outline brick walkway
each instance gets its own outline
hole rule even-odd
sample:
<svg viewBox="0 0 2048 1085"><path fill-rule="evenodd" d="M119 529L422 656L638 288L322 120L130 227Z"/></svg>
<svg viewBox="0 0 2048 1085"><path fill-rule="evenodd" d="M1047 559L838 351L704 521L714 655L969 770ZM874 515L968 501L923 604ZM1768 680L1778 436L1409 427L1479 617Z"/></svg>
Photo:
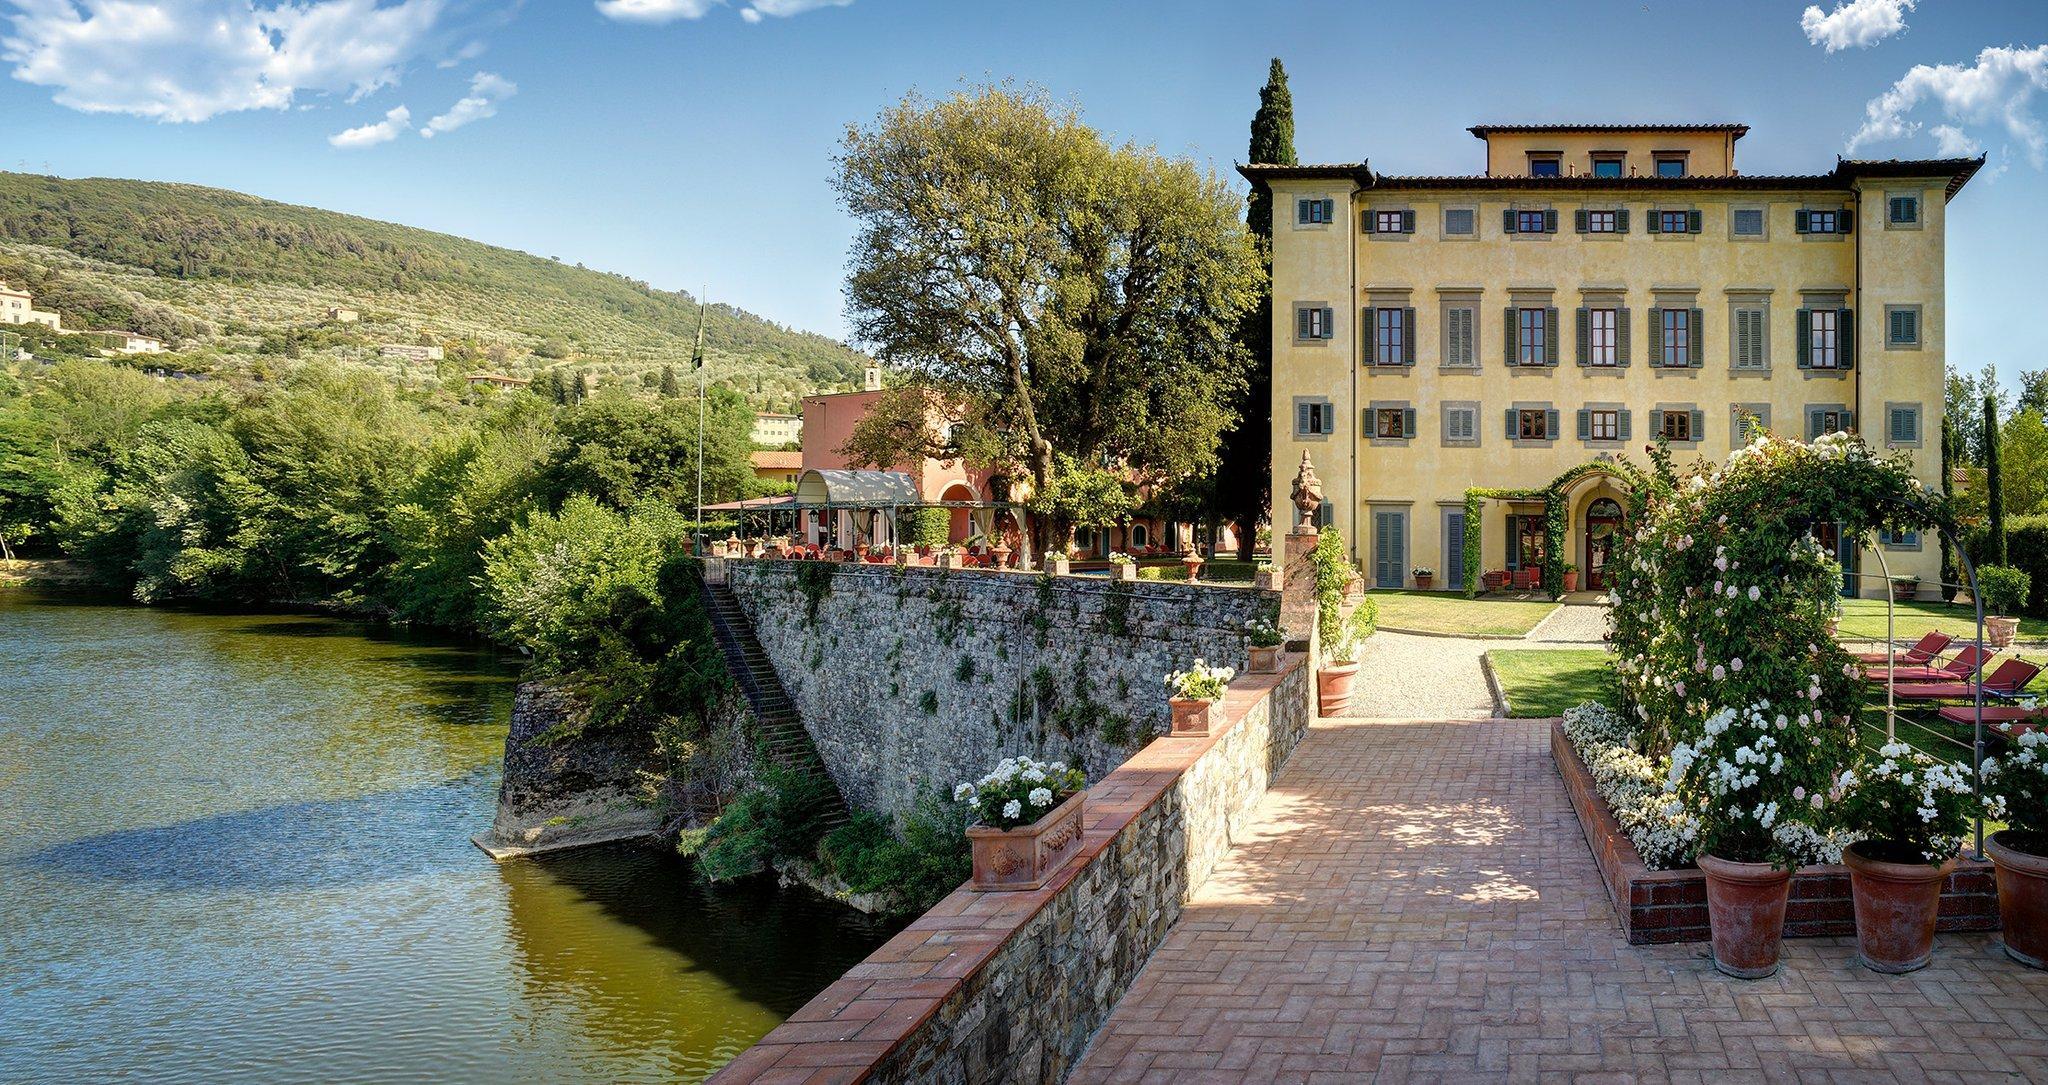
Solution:
<svg viewBox="0 0 2048 1085"><path fill-rule="evenodd" d="M1128 992L1072 1082L1300 1082L1493 1080L1560 1081L1806 1082L2048 1080L2048 976L2005 961L1987 935L1942 935L1935 964L1913 976L1884 977L1854 964L1853 939L1793 940L1779 976L1749 983L1719 976L1698 946L1625 945L1547 751L1544 721L1391 723L1328 719L1317 724L1260 808L1257 823L1202 890Z"/></svg>

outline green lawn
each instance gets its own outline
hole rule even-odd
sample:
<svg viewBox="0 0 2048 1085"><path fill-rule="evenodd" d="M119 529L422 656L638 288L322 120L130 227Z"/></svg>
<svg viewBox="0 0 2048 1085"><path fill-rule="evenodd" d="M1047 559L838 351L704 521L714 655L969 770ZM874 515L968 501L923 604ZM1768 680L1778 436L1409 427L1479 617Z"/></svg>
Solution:
<svg viewBox="0 0 2048 1085"><path fill-rule="evenodd" d="M1453 592L1389 590L1374 590L1366 593L1377 605L1379 627L1451 634L1485 634L1519 636L1528 632L1559 605L1551 601L1468 599Z"/></svg>
<svg viewBox="0 0 2048 1085"><path fill-rule="evenodd" d="M1524 718L1556 716L1585 701L1601 701L1611 699L1609 676L1613 659L1606 651L1591 649L1498 649L1487 653L1500 684L1511 717Z"/></svg>
<svg viewBox="0 0 2048 1085"><path fill-rule="evenodd" d="M1898 639L1911 642L1931 628L1938 629L1958 638L1974 637L1975 615L1973 607L1921 602L1896 603L1895 626ZM1841 618L1838 635L1842 639L1883 639L1886 631L1886 601L1881 599L1843 599L1841 603ZM2024 640L2048 640L2048 618L2021 618L2019 637Z"/></svg>

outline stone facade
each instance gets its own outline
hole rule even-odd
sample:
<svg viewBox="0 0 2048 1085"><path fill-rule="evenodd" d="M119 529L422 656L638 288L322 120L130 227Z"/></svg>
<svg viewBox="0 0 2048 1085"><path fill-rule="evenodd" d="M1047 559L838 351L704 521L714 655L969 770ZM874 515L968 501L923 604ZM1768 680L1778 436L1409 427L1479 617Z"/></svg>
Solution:
<svg viewBox="0 0 2048 1085"><path fill-rule="evenodd" d="M1067 759L1097 781L1169 724L1163 676L1200 658L1243 670L1247 656L1246 621L1278 610L1278 593L1242 587L982 571L768 560L727 560L728 583L849 804L890 814L908 808L926 785L949 791L957 781L975 779L1009 754Z"/></svg>
<svg viewBox="0 0 2048 1085"><path fill-rule="evenodd" d="M804 1079L927 1083L1057 1082L1065 1078L1191 897L1246 828L1273 778L1304 735L1312 718L1313 672L1301 655L1289 654L1277 675L1242 676L1229 690L1210 737L1155 740L1089 789L1083 850L1041 889L1030 892L956 891L719 1073L720 1083Z"/></svg>

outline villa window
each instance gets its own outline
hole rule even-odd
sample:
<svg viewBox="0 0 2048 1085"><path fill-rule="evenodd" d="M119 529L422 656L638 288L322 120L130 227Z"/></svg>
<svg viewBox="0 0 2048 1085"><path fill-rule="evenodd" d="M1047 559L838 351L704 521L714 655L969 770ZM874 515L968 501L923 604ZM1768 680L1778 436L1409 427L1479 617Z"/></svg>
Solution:
<svg viewBox="0 0 2048 1085"><path fill-rule="evenodd" d="M1807 437L1809 441L1830 433L1850 431L1853 427L1852 412L1844 408L1833 406L1809 407L1807 411Z"/></svg>
<svg viewBox="0 0 2048 1085"><path fill-rule="evenodd" d="M1401 440L1415 437L1415 412L1412 408L1392 407L1379 407L1372 410L1373 435L1375 439L1390 440Z"/></svg>
<svg viewBox="0 0 2048 1085"><path fill-rule="evenodd" d="M1592 164L1592 175L1596 178L1619 178L1624 176L1624 157L1616 155L1602 155L1593 157Z"/></svg>
<svg viewBox="0 0 2048 1085"><path fill-rule="evenodd" d="M1448 208L1443 211L1443 234L1447 236L1472 236L1476 231L1476 215L1472 208Z"/></svg>
<svg viewBox="0 0 2048 1085"><path fill-rule="evenodd" d="M1902 226L1918 225L1919 220L1919 200L1916 195L1890 196L1887 201L1887 220L1889 225Z"/></svg>
<svg viewBox="0 0 2048 1085"><path fill-rule="evenodd" d="M1761 237L1765 231L1765 214L1762 208L1737 208L1732 213L1732 232L1736 237Z"/></svg>
<svg viewBox="0 0 2048 1085"><path fill-rule="evenodd" d="M1668 410L1659 412L1661 418L1659 427L1660 435L1666 440L1672 442L1690 442L1697 439L1693 422L1693 411L1672 411Z"/></svg>
<svg viewBox="0 0 2048 1085"><path fill-rule="evenodd" d="M1921 442L1921 412L1918 404L1887 404L1887 442L1896 447L1918 447Z"/></svg>
<svg viewBox="0 0 2048 1085"><path fill-rule="evenodd" d="M1515 233L1545 233L1549 212L1542 210L1519 210L1515 212Z"/></svg>
<svg viewBox="0 0 2048 1085"><path fill-rule="evenodd" d="M1685 368L1692 365L1694 332L1692 319L1693 310L1684 308L1665 308L1660 310L1659 326L1661 335L1660 364L1668 368Z"/></svg>
<svg viewBox="0 0 2048 1085"><path fill-rule="evenodd" d="M1920 346L1920 306L1887 306L1886 311L1887 345L1894 348L1911 348Z"/></svg>
<svg viewBox="0 0 2048 1085"><path fill-rule="evenodd" d="M1591 210L1586 213L1586 232L1593 233L1613 233L1618 231L1618 210Z"/></svg>
<svg viewBox="0 0 2048 1085"><path fill-rule="evenodd" d="M1768 404L1738 404L1733 407L1732 431L1736 448L1746 446L1762 431L1768 430L1770 423L1770 408Z"/></svg>
<svg viewBox="0 0 2048 1085"><path fill-rule="evenodd" d="M1314 436L1329 435L1335 433L1334 418L1334 406L1326 400L1296 400L1296 436Z"/></svg>
<svg viewBox="0 0 2048 1085"><path fill-rule="evenodd" d="M1327 340L1333 338L1334 320L1334 312L1332 308L1310 305L1296 306L1296 337L1298 341Z"/></svg>
<svg viewBox="0 0 2048 1085"><path fill-rule="evenodd" d="M1146 548L1149 544L1149 533L1145 524L1133 524L1129 530L1129 542L1135 548Z"/></svg>
<svg viewBox="0 0 2048 1085"><path fill-rule="evenodd" d="M1412 345L1408 318L1412 310L1399 307L1381 307L1372 310L1374 327L1373 364L1381 366L1402 366L1410 363L1412 356Z"/></svg>
<svg viewBox="0 0 2048 1085"><path fill-rule="evenodd" d="M1597 441L1615 441L1620 439L1620 411L1616 409L1596 409L1587 411L1587 439Z"/></svg>
<svg viewBox="0 0 2048 1085"><path fill-rule="evenodd" d="M1611 308L1594 308L1587 310L1588 330L1588 346L1587 365L1597 367L1612 367L1618 365L1618 310Z"/></svg>
<svg viewBox="0 0 2048 1085"><path fill-rule="evenodd" d="M1527 366L1542 366L1547 364L1548 353L1547 344L1546 310L1538 308L1522 308L1517 310L1517 364Z"/></svg>
<svg viewBox="0 0 2048 1085"><path fill-rule="evenodd" d="M1846 227L1847 219L1843 212L1837 209L1802 209L1795 214L1797 232L1811 234L1834 234L1847 232Z"/></svg>
<svg viewBox="0 0 2048 1085"><path fill-rule="evenodd" d="M1334 201L1330 199L1298 199L1297 204L1297 223L1303 225L1321 225L1330 223L1334 216Z"/></svg>
<svg viewBox="0 0 2048 1085"><path fill-rule="evenodd" d="M1687 210L1662 210L1658 212L1659 233L1684 233L1691 232L1691 224L1695 213Z"/></svg>
<svg viewBox="0 0 2048 1085"><path fill-rule="evenodd" d="M1661 178L1681 178L1687 176L1687 161L1684 156L1674 155L1664 155L1655 157L1655 165L1656 175Z"/></svg>
<svg viewBox="0 0 2048 1085"><path fill-rule="evenodd" d="M1476 444L1480 441L1477 425L1478 411L1474 405L1447 405L1443 407L1442 422L1442 438L1446 444Z"/></svg>
<svg viewBox="0 0 2048 1085"><path fill-rule="evenodd" d="M1414 232L1414 214L1412 210L1393 209L1372 211L1369 221L1370 232L1385 234L1409 234Z"/></svg>
<svg viewBox="0 0 2048 1085"><path fill-rule="evenodd" d="M1806 353L1807 367L1815 369L1841 369L1840 334L1841 329L1840 311L1833 309L1814 309L1808 311L1806 328L1808 341Z"/></svg>
<svg viewBox="0 0 2048 1085"><path fill-rule="evenodd" d="M1766 311L1761 308L1739 308L1734 311L1735 333L1735 352L1732 365L1737 370L1761 370L1768 367L1767 344Z"/></svg>
<svg viewBox="0 0 2048 1085"><path fill-rule="evenodd" d="M1555 178L1561 176L1561 156L1557 154L1532 154L1529 158L1529 176L1541 178Z"/></svg>
<svg viewBox="0 0 2048 1085"><path fill-rule="evenodd" d="M1453 306L1444 311L1444 336L1442 365L1456 367L1476 367L1475 324L1475 310L1468 306Z"/></svg>
<svg viewBox="0 0 2048 1085"><path fill-rule="evenodd" d="M1516 439L1528 441L1548 441L1553 435L1548 417L1554 412L1544 409L1518 409L1513 412L1515 416L1515 426L1514 435Z"/></svg>

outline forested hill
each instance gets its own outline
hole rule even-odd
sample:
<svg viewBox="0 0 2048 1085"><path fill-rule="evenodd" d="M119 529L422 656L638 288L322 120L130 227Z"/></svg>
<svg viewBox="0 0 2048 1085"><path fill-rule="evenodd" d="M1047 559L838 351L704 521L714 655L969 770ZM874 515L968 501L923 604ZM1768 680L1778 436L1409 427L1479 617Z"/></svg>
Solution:
<svg viewBox="0 0 2048 1085"><path fill-rule="evenodd" d="M376 346L391 342L442 345L450 357L444 369L488 368L523 375L562 365L603 378L640 378L689 359L697 321L696 299L619 276L434 232L191 185L103 179L75 180L0 172L0 281L29 286L41 307L59 310L67 327L124 328L171 339L197 368L277 369L307 355L327 355L390 369L404 364L377 356ZM707 315L705 338L713 372L766 406L792 406L797 394L856 382L864 358L833 339L784 327L742 310L714 305ZM357 310L362 322L342 325L326 318L329 306Z"/></svg>

